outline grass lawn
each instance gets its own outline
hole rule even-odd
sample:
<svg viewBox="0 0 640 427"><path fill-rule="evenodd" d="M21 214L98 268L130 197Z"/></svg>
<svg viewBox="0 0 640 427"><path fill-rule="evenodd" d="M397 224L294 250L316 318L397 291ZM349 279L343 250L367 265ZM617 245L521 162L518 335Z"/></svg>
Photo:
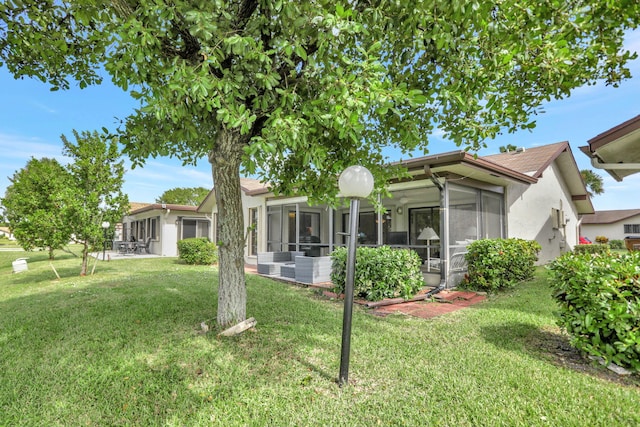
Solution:
<svg viewBox="0 0 640 427"><path fill-rule="evenodd" d="M586 363L572 351L554 323L550 291L541 272L537 279L481 304L427 321L400 315L378 319L359 307L354 310L349 387L339 388L335 382L339 368L342 314L341 302L324 300L312 291L248 275L248 315L257 318L257 328L238 337L222 339L200 332L200 322L215 319L217 269L182 265L174 258L122 260L98 263L93 276L79 277L80 259L61 252L53 263L62 279L57 281L45 252L0 252L0 426L115 426L119 425L322 426L640 426L640 379L636 376L621 378L600 367ZM11 261L28 256L29 271L12 275Z"/></svg>

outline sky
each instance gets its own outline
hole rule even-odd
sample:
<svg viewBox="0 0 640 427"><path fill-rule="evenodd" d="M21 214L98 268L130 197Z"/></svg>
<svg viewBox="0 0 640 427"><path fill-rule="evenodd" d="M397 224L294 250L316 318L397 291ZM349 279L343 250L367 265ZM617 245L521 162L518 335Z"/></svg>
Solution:
<svg viewBox="0 0 640 427"><path fill-rule="evenodd" d="M10 177L18 170L24 167L30 158L55 158L65 165L69 161L62 156L62 133L75 143L72 131L94 131L102 128L115 129L118 121L129 115L138 104L125 93L112 85L107 77L102 85L81 89L74 87L66 91L51 92L46 84L34 79L15 80L5 67L0 69L0 178L0 195L4 195ZM537 126L533 130L503 135L494 140L487 141L487 147L477 154L484 155L498 153L500 147L508 144L528 148L563 141L569 142L579 169L591 168L589 159L577 148L586 145L588 140L617 125L640 114L640 58L630 64L633 78L624 82L617 88L601 84L579 88L568 98L543 105L545 113L536 117ZM129 160L125 157L126 172L123 190L132 202L154 202L164 191L178 187L211 187L213 183L209 163L204 158L195 166L182 166L181 161L173 158L150 158L143 167L132 168ZM604 171L594 170L603 178L605 193L594 197L592 201L596 210L640 209L640 173L628 177L622 182L617 182ZM460 149L437 133L429 136L429 155ZM627 36L625 47L632 51L640 52L640 31ZM389 148L385 152L391 162L405 158L398 150Z"/></svg>

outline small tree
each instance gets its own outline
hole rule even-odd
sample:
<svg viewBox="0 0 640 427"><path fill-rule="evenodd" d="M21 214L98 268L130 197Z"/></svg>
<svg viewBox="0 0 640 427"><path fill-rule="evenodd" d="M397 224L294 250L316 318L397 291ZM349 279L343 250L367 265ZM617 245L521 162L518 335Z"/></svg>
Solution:
<svg viewBox="0 0 640 427"><path fill-rule="evenodd" d="M96 132L90 133L85 131L81 134L73 130L77 143L73 144L63 134L61 138L64 145L63 153L75 161L68 166L73 184L70 189L69 205L66 218L70 225L76 240L83 245L81 275L85 275L87 271L88 251L100 243L104 244L104 231L101 227L102 221L108 221L112 224L119 221L128 206L128 198L121 190L124 179L124 161L119 161L120 155L115 139L110 140Z"/></svg>
<svg viewBox="0 0 640 427"><path fill-rule="evenodd" d="M61 248L70 241L72 230L71 224L66 220L66 214L68 207L68 189L72 184L71 176L57 160L45 158L40 159L30 158L25 167L14 173L9 186L1 202L4 207L4 215L18 243L26 250L31 250L37 248L49 250L49 259L54 259L54 250Z"/></svg>
<svg viewBox="0 0 640 427"><path fill-rule="evenodd" d="M185 205L191 205L196 206L200 204L208 194L210 190L203 187L196 187L186 188L178 187L165 191L161 196L156 199L156 203L176 204Z"/></svg>

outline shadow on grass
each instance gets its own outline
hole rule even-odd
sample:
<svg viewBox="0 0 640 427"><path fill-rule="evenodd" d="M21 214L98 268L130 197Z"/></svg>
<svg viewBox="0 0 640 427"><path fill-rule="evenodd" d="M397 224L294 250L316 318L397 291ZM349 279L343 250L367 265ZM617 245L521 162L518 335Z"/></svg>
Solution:
<svg viewBox="0 0 640 427"><path fill-rule="evenodd" d="M248 386L270 388L270 382L290 382L304 386L315 375L332 382L336 379L321 365L325 352L333 353L340 336L334 325L336 310L331 304L320 304L308 297L308 291L248 278L248 315L259 319L257 331L229 339L216 338L214 331L205 336L198 332L201 321L215 318L217 274L210 268L193 268L168 261L163 269L148 270L130 277L95 277L99 281L45 291L0 301L0 337L3 343L0 353L0 371L7 373L0 385L0 405L20 421L24 415L37 418L57 416L53 408L67 405L61 422L71 425L83 423L166 424L176 412L206 404L212 399L222 405ZM28 406L29 401L53 402L36 408ZM83 415L82 407L96 407L96 413ZM28 280L50 280L40 273ZM19 397L10 391L21 389L25 397ZM12 419L0 417L0 425Z"/></svg>
<svg viewBox="0 0 640 427"><path fill-rule="evenodd" d="M560 367L591 376L620 384L640 387L640 376L636 375L626 376L617 375L612 371L589 359L578 350L572 347L568 336L556 327L540 328L530 324L522 323L511 323L481 328L482 336L489 342L498 347L508 351L522 352Z"/></svg>

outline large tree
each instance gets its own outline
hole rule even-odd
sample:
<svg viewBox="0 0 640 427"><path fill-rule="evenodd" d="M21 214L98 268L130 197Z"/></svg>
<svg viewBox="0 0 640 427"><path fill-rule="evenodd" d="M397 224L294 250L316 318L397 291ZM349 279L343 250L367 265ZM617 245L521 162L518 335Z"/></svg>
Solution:
<svg viewBox="0 0 640 427"><path fill-rule="evenodd" d="M165 191L162 195L156 199L156 203L178 204L185 205L192 205L196 206L200 204L208 194L210 190L203 187L192 187L188 188L178 187Z"/></svg>
<svg viewBox="0 0 640 427"><path fill-rule="evenodd" d="M67 88L72 78L82 86L101 82L100 69L106 69L113 82L141 101L140 107L120 127L127 153L137 165L150 156L173 155L188 163L207 155L211 163L219 215L220 266L217 319L223 326L246 318L246 298L243 265L243 236L239 173L257 174L281 193L301 192L320 202L336 199L336 175L354 162L370 167L380 188L394 170L384 168L383 148L393 144L404 151L427 150L428 135L437 125L451 141L476 148L499 132L534 126L530 118L544 101L569 95L572 89L602 79L614 85L630 75L625 65L632 55L622 49L624 31L638 26L640 2L597 0L553 1L525 0L476 1L322 0L294 1L272 0L171 1L155 0L80 0L78 1L14 1L0 5L0 57L15 76L35 76L57 88Z"/></svg>
<svg viewBox="0 0 640 427"><path fill-rule="evenodd" d="M50 259L54 258L54 250L62 248L69 243L72 233L72 228L66 217L68 194L68 190L72 182L70 174L57 160L46 158L39 159L31 158L23 168L15 172L10 179L11 184L7 187L4 198L0 202L4 208L4 216L18 243L26 250L37 248L48 250Z"/></svg>
<svg viewBox="0 0 640 427"><path fill-rule="evenodd" d="M82 244L82 254L81 275L85 275L87 271L87 264L89 251L104 244L105 230L100 226L104 221L109 222L112 230L115 223L120 221L129 206L128 198L122 191L125 170L116 140L98 132L86 132L79 133L73 130L76 143L69 141L65 135L60 136L64 144L63 153L73 160L67 167L72 178L72 184L71 189L73 193L68 199L67 218L72 229L75 240Z"/></svg>

